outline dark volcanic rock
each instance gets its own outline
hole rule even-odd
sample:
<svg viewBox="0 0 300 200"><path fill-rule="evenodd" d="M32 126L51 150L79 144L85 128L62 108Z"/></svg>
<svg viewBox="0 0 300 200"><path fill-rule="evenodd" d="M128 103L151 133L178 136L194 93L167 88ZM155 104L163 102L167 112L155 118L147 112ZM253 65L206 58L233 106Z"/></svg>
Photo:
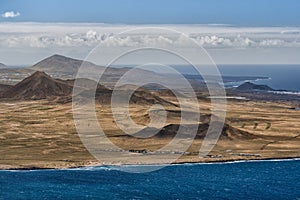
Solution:
<svg viewBox="0 0 300 200"><path fill-rule="evenodd" d="M151 105L158 104L168 106L178 106L157 96L146 90L142 91L138 90L133 92L130 98L129 102L130 104ZM96 100L101 104L110 104L113 91L101 85L98 85L95 95ZM115 100L115 103L122 104L127 104L126 100L129 91L124 90L114 91L118 94ZM93 91L87 90L79 94L83 97L85 97L92 98L94 94L93 95Z"/></svg>
<svg viewBox="0 0 300 200"><path fill-rule="evenodd" d="M72 86L70 85L65 81L57 79L53 79L48 75L46 73L37 71L33 74L17 84L11 87L4 91L1 95L2 98L9 98L19 100L30 100L51 99L60 96L66 96L71 94L72 90Z"/></svg>
<svg viewBox="0 0 300 200"><path fill-rule="evenodd" d="M222 133L221 131L220 139L227 139L231 140L236 139L247 139L254 138L254 135L245 131L235 128L230 125L226 123L223 126ZM179 124L171 124L162 128L154 137L163 138L171 138L175 137L178 133L178 130L180 126ZM185 124L187 125L181 125L182 127L182 134L177 136L177 137L182 138L193 138L192 134L194 133L195 125L191 125ZM197 133L195 137L197 139L203 139L206 137L210 124L208 123L202 123L204 124L199 124L198 127ZM156 132L157 132L157 129L149 127L133 135L136 137L145 137L151 133ZM211 130L213 134L218 134L216 129L214 128L217 126L222 126L222 124L212 124L212 128ZM213 122L216 123L221 123L219 122Z"/></svg>
<svg viewBox="0 0 300 200"><path fill-rule="evenodd" d="M243 91L252 91L256 90L267 91L271 91L275 90L270 87L266 85L259 85L249 82L245 82L247 83L244 83L236 88L236 90Z"/></svg>
<svg viewBox="0 0 300 200"><path fill-rule="evenodd" d="M72 101L73 89L74 84L75 80L67 80L55 79L51 77L44 72L37 71L17 84L11 87L7 86L0 94L0 98L4 98L18 100L39 100L43 99L54 100L59 103L68 103ZM113 91L110 89L94 81L87 79L76 79L81 83L76 86L79 87L76 91L83 103L88 101L86 100L90 100L94 97L98 103L107 104L111 103L111 99ZM147 105L158 104L170 106L176 106L176 105L161 98L147 90L141 90L131 91L132 93L130 100L130 103L135 104L140 104ZM129 90L119 90L119 99L123 103L122 98L127 96ZM92 88L96 88L96 92L91 90Z"/></svg>
<svg viewBox="0 0 300 200"><path fill-rule="evenodd" d="M0 92L4 91L12 87L11 85L0 84Z"/></svg>

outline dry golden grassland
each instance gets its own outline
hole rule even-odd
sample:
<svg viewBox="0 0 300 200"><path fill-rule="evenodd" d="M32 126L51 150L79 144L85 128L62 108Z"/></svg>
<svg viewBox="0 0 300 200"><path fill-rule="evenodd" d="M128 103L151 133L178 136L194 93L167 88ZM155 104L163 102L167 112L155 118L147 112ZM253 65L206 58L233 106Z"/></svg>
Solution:
<svg viewBox="0 0 300 200"><path fill-rule="evenodd" d="M92 156L84 147L76 131L73 119L71 103L65 104L56 104L45 101L0 101L0 169L25 168L65 168L99 164L103 164ZM206 162L223 161L247 159L258 159L281 158L300 157L300 111L289 109L290 105L286 103L243 101L235 101L233 100L228 102L227 109L227 121L232 126L255 135L255 137L250 139L221 139L207 157L203 158L199 158L198 154L202 141L199 139L194 140L193 144L188 150L189 154L183 156L175 162ZM100 123L105 132L112 142L126 150L141 150L154 151L159 149L168 143L172 138L157 138L141 139L129 137L123 133L116 125L108 105L97 105L97 115ZM150 122L148 112L149 107L136 104L131 106L130 114L133 120L141 125L146 125ZM174 123L179 123L180 114L177 112L169 112L168 117L167 124ZM210 104L207 102L201 102L201 114L206 114L210 113ZM153 160L153 163L163 163L163 160ZM176 110L176 107L168 106L168 110Z"/></svg>

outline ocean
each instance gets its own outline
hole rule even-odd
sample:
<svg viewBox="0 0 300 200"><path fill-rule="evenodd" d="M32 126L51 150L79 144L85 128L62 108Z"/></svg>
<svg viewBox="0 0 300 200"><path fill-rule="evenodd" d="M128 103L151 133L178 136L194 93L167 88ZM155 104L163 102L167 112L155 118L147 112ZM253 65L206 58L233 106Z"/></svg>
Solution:
<svg viewBox="0 0 300 200"><path fill-rule="evenodd" d="M287 90L300 92L300 65L220 65L218 67L222 75L239 76L264 76L270 78L261 80L253 81L251 82L258 84L266 84L274 89L281 90Z"/></svg>
<svg viewBox="0 0 300 200"><path fill-rule="evenodd" d="M90 167L78 169L60 170L6 171L0 171L0 199L99 199L291 199L300 200L300 160L278 160L276 161L256 161L225 163L205 164L185 164L169 166L155 172L137 174L118 171L115 167L104 166L100 167Z"/></svg>
<svg viewBox="0 0 300 200"><path fill-rule="evenodd" d="M255 81L250 81L257 84L265 84L277 90L286 90L300 92L300 65L217 65L218 68L222 76L234 76L238 77L242 76L243 77L247 76L262 77L267 77L270 79L259 79ZM177 70L183 74L197 74L193 67L189 66L174 65L173 67ZM244 82L234 82L226 86L238 86Z"/></svg>

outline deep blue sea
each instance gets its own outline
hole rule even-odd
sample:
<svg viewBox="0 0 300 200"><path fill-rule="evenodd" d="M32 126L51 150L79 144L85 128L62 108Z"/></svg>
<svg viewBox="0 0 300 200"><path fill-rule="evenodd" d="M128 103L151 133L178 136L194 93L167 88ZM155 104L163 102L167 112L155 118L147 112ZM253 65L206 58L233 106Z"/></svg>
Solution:
<svg viewBox="0 0 300 200"><path fill-rule="evenodd" d="M274 89L281 90L285 90L296 91L300 92L300 65L217 65L218 68L222 76L238 76L236 77L245 76L251 76L268 77L269 79L254 81L250 81L257 84L264 84L268 85ZM186 66L175 65L174 68L180 72L184 74L198 74L192 66ZM238 86L244 82L233 83L233 86Z"/></svg>
<svg viewBox="0 0 300 200"><path fill-rule="evenodd" d="M271 78L267 80L261 80L253 82L259 84L266 84L274 89L278 89L296 91L300 92L300 65L220 65L218 67L222 75L239 76L263 76Z"/></svg>
<svg viewBox="0 0 300 200"><path fill-rule="evenodd" d="M0 199L111 199L293 199L300 200L300 160L294 160L292 161L259 161L228 163L210 164L193 164L173 165L154 172L137 174L122 172L115 169L115 167L92 167L80 169L62 170L11 171L0 171Z"/></svg>

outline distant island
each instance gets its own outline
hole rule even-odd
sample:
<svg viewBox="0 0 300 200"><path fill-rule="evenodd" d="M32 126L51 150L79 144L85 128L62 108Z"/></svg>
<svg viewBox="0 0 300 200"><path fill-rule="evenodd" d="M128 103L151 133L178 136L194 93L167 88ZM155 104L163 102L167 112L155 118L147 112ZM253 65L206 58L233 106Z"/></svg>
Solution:
<svg viewBox="0 0 300 200"><path fill-rule="evenodd" d="M251 91L255 90L260 91L274 91L274 89L266 85L260 85L249 82L246 82L236 88L236 90L243 91Z"/></svg>

